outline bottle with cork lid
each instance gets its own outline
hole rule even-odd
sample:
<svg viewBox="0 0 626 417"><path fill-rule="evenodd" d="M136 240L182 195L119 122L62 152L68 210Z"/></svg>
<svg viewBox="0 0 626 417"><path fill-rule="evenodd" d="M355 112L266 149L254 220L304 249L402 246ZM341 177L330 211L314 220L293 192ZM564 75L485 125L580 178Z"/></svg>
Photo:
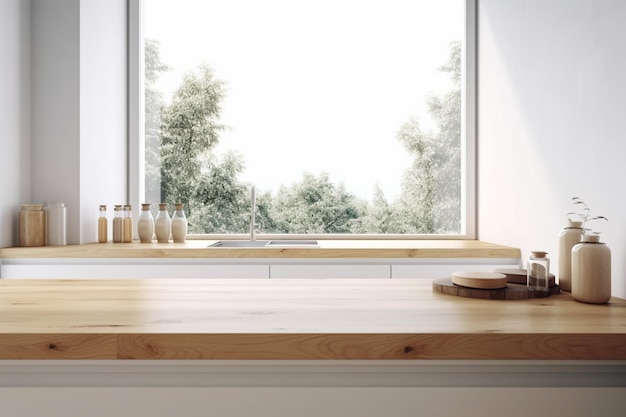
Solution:
<svg viewBox="0 0 626 417"><path fill-rule="evenodd" d="M184 203L176 203L175 206L175 212L172 218L171 225L171 230L173 241L176 243L184 243L186 238L187 230L187 220L184 211Z"/></svg>
<svg viewBox="0 0 626 417"><path fill-rule="evenodd" d="M141 243L148 243L152 242L153 237L154 233L154 219L150 210L150 203L143 203L141 211L138 220L138 233L139 239Z"/></svg>
<svg viewBox="0 0 626 417"><path fill-rule="evenodd" d="M169 214L167 210L169 204L165 203L159 203L159 209L155 221L155 233L158 243L165 243L169 242L171 230L171 219Z"/></svg>

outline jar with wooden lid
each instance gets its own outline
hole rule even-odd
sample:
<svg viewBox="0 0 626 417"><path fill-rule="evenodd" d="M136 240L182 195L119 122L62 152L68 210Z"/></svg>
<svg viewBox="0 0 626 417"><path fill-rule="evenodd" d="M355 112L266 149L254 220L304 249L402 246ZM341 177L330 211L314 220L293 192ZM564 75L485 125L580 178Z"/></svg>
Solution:
<svg viewBox="0 0 626 417"><path fill-rule="evenodd" d="M560 290L564 291L571 292L571 256L572 248L580 241L583 233L582 221L568 221L568 225L559 233L558 275L558 278Z"/></svg>
<svg viewBox="0 0 626 417"><path fill-rule="evenodd" d="M123 240L123 209L122 205L114 205L113 229L113 243L121 243Z"/></svg>
<svg viewBox="0 0 626 417"><path fill-rule="evenodd" d="M171 219L169 214L167 210L169 204L165 203L159 203L159 209L155 221L155 233L158 243L165 243L169 242L171 231Z"/></svg>
<svg viewBox="0 0 626 417"><path fill-rule="evenodd" d="M138 233L139 239L141 243L148 243L152 242L153 237L154 233L154 219L150 211L150 203L144 203L141 210L140 214L138 218Z"/></svg>
<svg viewBox="0 0 626 417"><path fill-rule="evenodd" d="M45 214L42 204L22 204L19 216L19 246L26 247L44 246L46 241L46 229Z"/></svg>
<svg viewBox="0 0 626 417"><path fill-rule="evenodd" d="M133 236L133 226L132 213L132 209L131 205L123 205L123 215L122 238L122 242L127 243L131 243Z"/></svg>
<svg viewBox="0 0 626 417"><path fill-rule="evenodd" d="M98 243L106 243L108 240L108 228L107 209L107 205L100 205L98 213Z"/></svg>
<svg viewBox="0 0 626 417"><path fill-rule="evenodd" d="M608 303L611 298L611 251L605 243L601 242L599 234L583 234L581 241L574 246L572 250L572 289L571 293L573 298L578 301L587 303L600 304Z"/></svg>
<svg viewBox="0 0 626 417"><path fill-rule="evenodd" d="M172 218L171 223L171 230L173 241L176 243L184 243L186 239L187 229L187 220L184 211L184 205L181 203L177 203L175 206L175 212Z"/></svg>

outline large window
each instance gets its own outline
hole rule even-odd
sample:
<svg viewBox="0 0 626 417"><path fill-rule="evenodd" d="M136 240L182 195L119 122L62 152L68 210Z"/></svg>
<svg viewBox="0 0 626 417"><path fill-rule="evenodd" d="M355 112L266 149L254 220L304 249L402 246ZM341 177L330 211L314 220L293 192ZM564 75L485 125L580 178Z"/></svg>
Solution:
<svg viewBox="0 0 626 417"><path fill-rule="evenodd" d="M249 234L251 187L255 187L257 234L395 237L473 237L473 33L473 0L312 0L145 0L138 14L143 24L145 128L144 188L143 202L185 203L190 234Z"/></svg>

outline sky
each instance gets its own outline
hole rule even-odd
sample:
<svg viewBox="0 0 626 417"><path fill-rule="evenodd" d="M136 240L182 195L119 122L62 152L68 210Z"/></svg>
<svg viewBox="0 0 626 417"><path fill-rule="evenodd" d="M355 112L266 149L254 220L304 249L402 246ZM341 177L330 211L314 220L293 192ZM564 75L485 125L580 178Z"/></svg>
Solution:
<svg viewBox="0 0 626 417"><path fill-rule="evenodd" d="M289 185L302 179L302 173L327 173L333 182L342 182L348 191L370 201L376 184L380 185L388 199L392 200L399 194L403 172L410 166L410 158L397 138L397 133L404 123L417 116L424 126L429 126L425 104L426 95L446 92L450 86L448 78L436 69L447 61L450 41L462 39L464 19L463 0L188 0L144 0L144 36L160 42L161 60L172 68L156 84L168 100L184 74L204 64L211 65L217 78L225 82L226 94L222 107L222 122L230 128L221 135L218 151L234 150L245 158L246 168L240 179L255 184L259 192L275 190L281 185Z"/></svg>

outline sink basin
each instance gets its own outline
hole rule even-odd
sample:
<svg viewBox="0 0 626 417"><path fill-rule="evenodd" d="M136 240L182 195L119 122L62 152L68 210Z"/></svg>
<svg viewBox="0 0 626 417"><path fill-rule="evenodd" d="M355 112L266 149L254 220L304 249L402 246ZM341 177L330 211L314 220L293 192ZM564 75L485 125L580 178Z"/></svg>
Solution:
<svg viewBox="0 0 626 417"><path fill-rule="evenodd" d="M291 247L289 248L312 247L319 247L317 240L290 240L286 239L284 240L269 240L271 241L263 240L258 241L240 240L224 240L218 241L208 246L209 247L236 248L274 247L281 248Z"/></svg>
<svg viewBox="0 0 626 417"><path fill-rule="evenodd" d="M238 240L222 240L212 244L207 247L213 247L236 248L243 248L262 247L266 246L270 241L260 241Z"/></svg>
<svg viewBox="0 0 626 417"><path fill-rule="evenodd" d="M319 247L317 240L272 240L267 243L266 247Z"/></svg>

